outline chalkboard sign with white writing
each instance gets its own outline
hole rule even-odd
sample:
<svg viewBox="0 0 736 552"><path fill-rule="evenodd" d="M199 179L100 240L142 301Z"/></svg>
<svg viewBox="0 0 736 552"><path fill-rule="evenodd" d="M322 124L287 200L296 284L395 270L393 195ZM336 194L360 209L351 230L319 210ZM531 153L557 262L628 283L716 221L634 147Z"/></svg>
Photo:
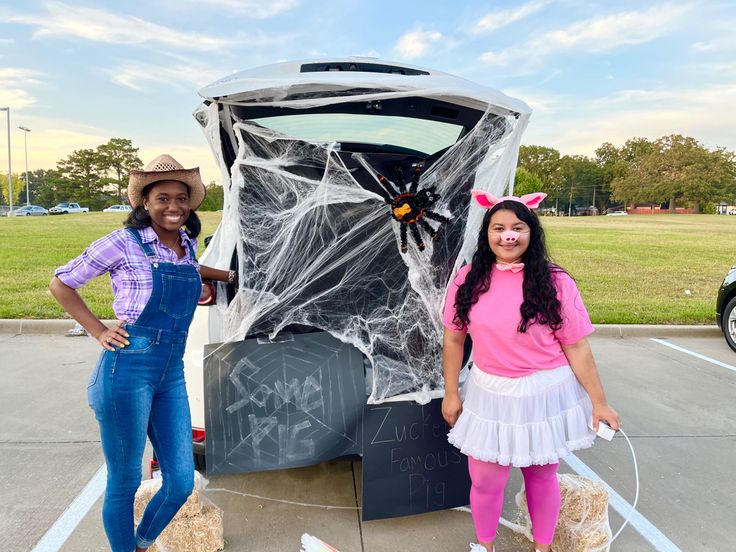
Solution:
<svg viewBox="0 0 736 552"><path fill-rule="evenodd" d="M239 473L310 465L341 456L361 453L361 420L366 394L362 354L353 346L341 342L326 332L280 336L275 342L264 338L251 338L239 342L209 345L205 348L204 383L207 469L210 474Z"/></svg>
<svg viewBox="0 0 736 552"><path fill-rule="evenodd" d="M446 436L449 429L441 414L441 399L436 399L425 405L406 401L385 403L376 405L366 405L363 416L363 477L362 518L367 521L446 509L468 504L470 483L467 467L467 458L448 442Z"/></svg>

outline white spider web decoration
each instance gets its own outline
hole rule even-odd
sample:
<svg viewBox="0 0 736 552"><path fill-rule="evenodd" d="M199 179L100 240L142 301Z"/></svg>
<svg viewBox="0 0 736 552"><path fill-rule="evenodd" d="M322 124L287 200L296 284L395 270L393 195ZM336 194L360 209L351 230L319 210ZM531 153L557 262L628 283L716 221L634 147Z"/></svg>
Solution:
<svg viewBox="0 0 736 552"><path fill-rule="evenodd" d="M228 306L218 297L218 306L223 312L222 341L236 341L255 334L274 336L285 327L296 324L318 328L361 350L372 368L372 387L369 402L379 402L396 395L411 393L421 402L429 401L429 391L442 387L441 349L443 331L441 313L445 291L451 276L472 257L483 212L469 202L471 186L502 195L512 186L521 135L528 121L528 114L517 117L505 110L489 109L470 132L432 162L420 176L419 190L434 186L440 199L430 209L451 219L449 223L428 222L439 231L436 242L423 230L419 230L427 249L419 251L409 232L407 254L400 254L399 223L391 218L390 207L380 195L362 186L355 176L375 178L379 172L394 181L393 175L374 165L372 155L343 153L337 143L309 143L247 121L235 121L232 129L238 148L235 164L225 168L220 147L217 103L196 112L222 168L226 185L223 221L210 246L216 259L228 262L234 247L239 259L240 291Z"/></svg>

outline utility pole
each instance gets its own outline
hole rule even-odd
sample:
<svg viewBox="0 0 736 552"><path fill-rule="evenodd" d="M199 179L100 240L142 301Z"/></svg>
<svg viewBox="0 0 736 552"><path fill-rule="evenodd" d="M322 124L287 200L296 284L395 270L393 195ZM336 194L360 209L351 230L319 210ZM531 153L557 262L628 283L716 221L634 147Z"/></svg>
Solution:
<svg viewBox="0 0 736 552"><path fill-rule="evenodd" d="M594 185L593 192L592 201L592 205L595 209L595 199L596 189Z"/></svg>
<svg viewBox="0 0 736 552"><path fill-rule="evenodd" d="M574 185L573 181L571 181L570 196L568 208L568 216L571 216L572 201L573 195L573 189Z"/></svg>
<svg viewBox="0 0 736 552"><path fill-rule="evenodd" d="M25 161L25 173L26 195L26 205L30 205L29 181L28 170L28 159L27 138L27 134L31 131L29 128L22 126L18 126L18 129L24 131L24 139Z"/></svg>

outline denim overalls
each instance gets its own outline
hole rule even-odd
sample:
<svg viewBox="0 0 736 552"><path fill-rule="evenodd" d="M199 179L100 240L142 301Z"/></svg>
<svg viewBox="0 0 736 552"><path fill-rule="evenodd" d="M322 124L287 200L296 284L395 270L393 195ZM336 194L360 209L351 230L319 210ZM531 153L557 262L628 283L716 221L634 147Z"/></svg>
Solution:
<svg viewBox="0 0 736 552"><path fill-rule="evenodd" d="M130 344L113 352L104 350L88 383L88 400L100 425L102 446L108 470L107 484L103 509L103 522L113 552L133 552L136 546L149 547L187 499L193 488L193 458L190 414L183 370L183 356L187 334L201 290L201 279L194 265L159 262L150 245L143 243L138 232L129 228L130 232L151 261L152 293L143 311L135 323L126 325ZM135 535L133 513L134 497L141 480L141 464L147 434L150 439L161 467L163 482L161 490L151 499ZM196 258L190 246L191 259Z"/></svg>

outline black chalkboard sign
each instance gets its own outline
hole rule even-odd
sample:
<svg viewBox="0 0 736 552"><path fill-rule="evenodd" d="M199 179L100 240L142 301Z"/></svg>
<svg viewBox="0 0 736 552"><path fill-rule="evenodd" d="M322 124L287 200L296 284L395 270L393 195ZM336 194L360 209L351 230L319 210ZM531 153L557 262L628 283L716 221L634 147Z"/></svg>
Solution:
<svg viewBox="0 0 736 552"><path fill-rule="evenodd" d="M341 456L361 453L361 419L366 393L362 354L354 346L340 342L325 331L303 334L287 335L273 341L262 338L252 338L238 342L208 345L205 349L204 380L206 451L208 474L240 473L310 465Z"/></svg>
<svg viewBox="0 0 736 552"><path fill-rule="evenodd" d="M470 481L467 466L467 458L448 442L446 436L449 429L441 414L441 399L436 399L425 405L404 401L365 406L363 417L363 480L362 517L365 521L441 510L469 504Z"/></svg>

